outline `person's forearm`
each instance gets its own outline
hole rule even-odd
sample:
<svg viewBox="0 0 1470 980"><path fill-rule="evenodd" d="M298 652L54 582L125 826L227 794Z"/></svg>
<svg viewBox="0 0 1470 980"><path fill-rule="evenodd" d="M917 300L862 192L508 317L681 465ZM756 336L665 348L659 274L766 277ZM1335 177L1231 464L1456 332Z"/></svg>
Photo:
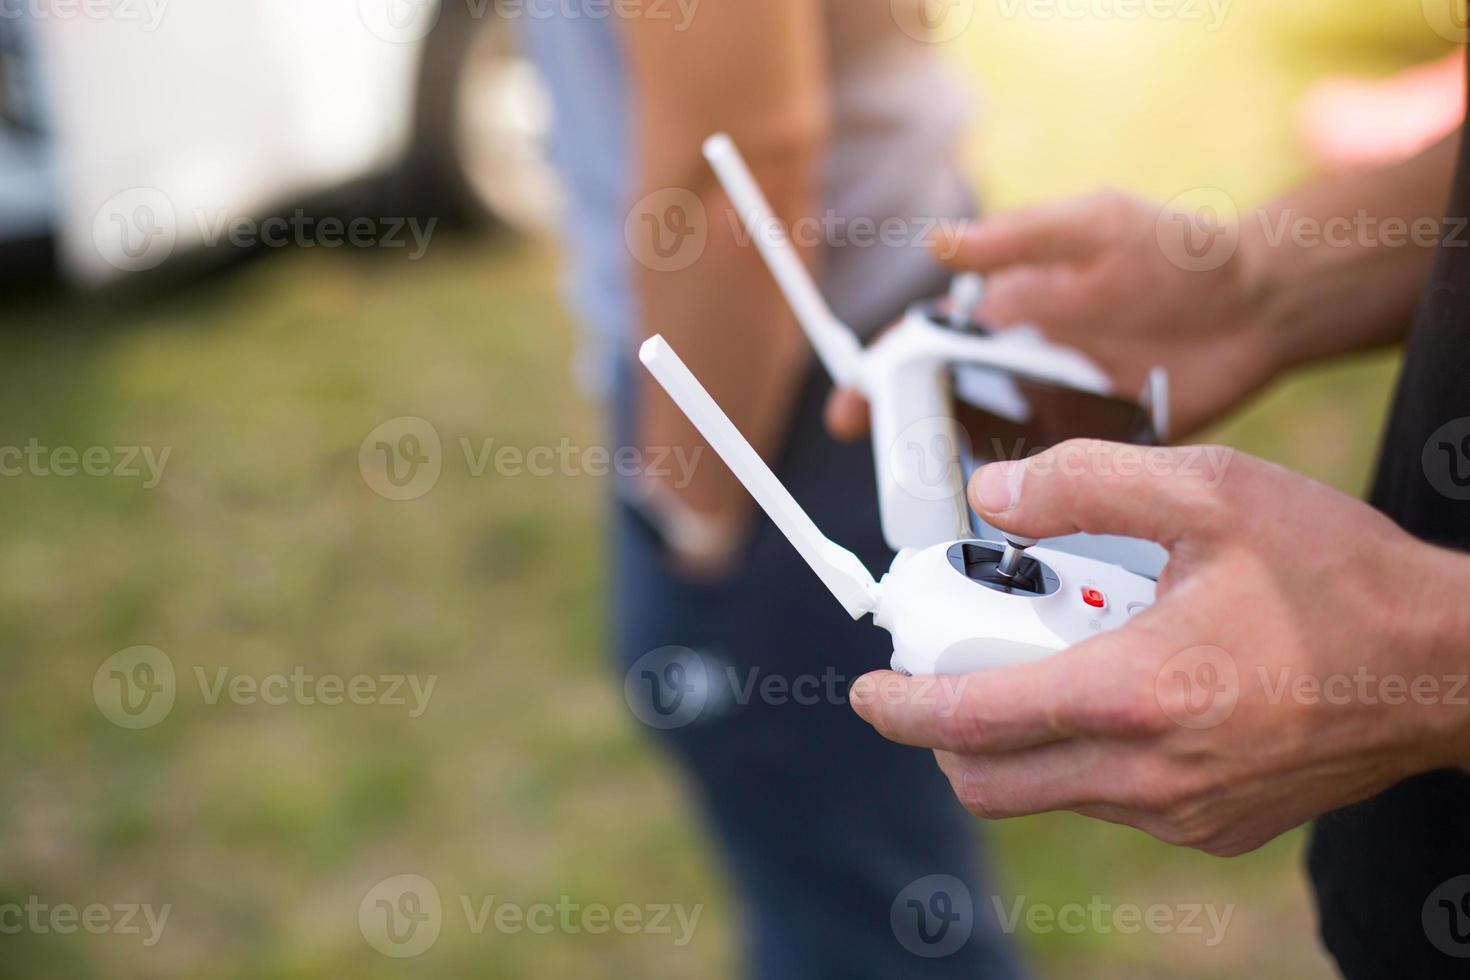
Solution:
<svg viewBox="0 0 1470 980"><path fill-rule="evenodd" d="M649 131L643 147L656 159L645 162L645 187L683 186L694 193L707 217L708 238L700 257L685 269L666 273L640 266L636 276L645 333L662 332L760 453L769 460L780 449L797 389L810 358L809 348L755 248L750 243L721 189L698 155L698 143L691 139L680 153ZM823 143L820 130L805 126L795 131L734 133L776 214L786 224L818 210L817 176ZM737 520L749 510L748 496L723 465L713 464L698 467L691 483L678 491L686 504L718 521ZM647 445L686 446L700 442L694 428L649 379L643 378L641 436ZM813 265L820 257L808 253Z"/></svg>
<svg viewBox="0 0 1470 980"><path fill-rule="evenodd" d="M1458 132L1410 160L1387 168L1331 178L1300 189L1244 217L1241 226L1241 248L1250 289L1266 341L1274 347L1284 368L1328 357L1390 345L1402 340L1430 271L1435 244L1447 232L1442 219L1458 151Z"/></svg>
<svg viewBox="0 0 1470 980"><path fill-rule="evenodd" d="M791 314L700 152L704 138L723 129L735 138L780 220L787 223L819 211L828 127L824 6L817 0L744 0L740 3L707 6L683 28L649 15L622 21L633 99L634 201L642 202L630 219L630 235L661 234L675 250L671 261L638 253L651 242L630 240L642 335L662 332L760 453L770 460L779 451L810 353ZM651 473L645 484L666 526L693 527L684 556L717 566L737 544L751 509L750 499L726 467L706 455L686 482L675 483ZM696 448L703 444L694 427L651 380L640 373L638 440L646 447ZM820 258L809 249L806 259L815 265Z"/></svg>

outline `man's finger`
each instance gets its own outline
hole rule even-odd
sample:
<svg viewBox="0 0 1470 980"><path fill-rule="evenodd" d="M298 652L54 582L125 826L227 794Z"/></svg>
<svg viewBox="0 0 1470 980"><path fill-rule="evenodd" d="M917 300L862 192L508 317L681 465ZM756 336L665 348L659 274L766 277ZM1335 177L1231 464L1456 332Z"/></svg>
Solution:
<svg viewBox="0 0 1470 980"><path fill-rule="evenodd" d="M1156 642L1147 630L1126 627L1035 662L1002 667L961 676L909 677L886 671L866 675L855 682L849 698L854 710L886 737L899 743L961 753L1002 753L1083 735L1137 734L1158 729L1163 719L1153 699L1153 678L1131 664L1149 662L1147 657L1128 657L1131 649Z"/></svg>
<svg viewBox="0 0 1470 980"><path fill-rule="evenodd" d="M833 438L843 442L858 441L867 435L869 430L869 407L867 401L861 393L853 389L838 388L831 393L826 404L824 419L827 430Z"/></svg>
<svg viewBox="0 0 1470 980"><path fill-rule="evenodd" d="M957 798L972 814L989 819L1002 819L1108 803L1118 791L1128 767L1135 764L1135 750L1115 740L1072 739L1020 751L989 755L965 755L942 751L935 752L937 763L950 781Z"/></svg>
<svg viewBox="0 0 1470 980"><path fill-rule="evenodd" d="M1055 270L1031 266L1024 266L995 273L987 279L983 301L977 312L980 320L987 325L999 329L1020 325L1038 326L1050 334L1068 335L1075 332L1079 324L1087 324L1087 319L1074 294L1060 284Z"/></svg>
<svg viewBox="0 0 1470 980"><path fill-rule="evenodd" d="M1207 538L1225 516L1223 489L1228 468L1249 464L1227 447L1148 447L1087 440L1071 440L1025 460L993 463L982 467L971 480L968 498L978 513L997 527L1022 536L1044 538L1080 532L1117 534L1148 539L1169 547L1185 537Z"/></svg>
<svg viewBox="0 0 1470 980"><path fill-rule="evenodd" d="M946 266L973 271L986 272L1016 264L1072 261L1092 254L1106 243L1105 222L1100 220L1099 208L1103 206L1103 197L1089 196L994 215L969 224L962 232L942 238L934 248L935 257Z"/></svg>

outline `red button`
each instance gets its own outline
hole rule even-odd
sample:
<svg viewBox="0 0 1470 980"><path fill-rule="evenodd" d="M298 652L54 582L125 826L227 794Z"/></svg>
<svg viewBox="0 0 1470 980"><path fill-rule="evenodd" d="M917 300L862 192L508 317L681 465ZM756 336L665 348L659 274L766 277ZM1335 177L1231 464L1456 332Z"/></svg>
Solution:
<svg viewBox="0 0 1470 980"><path fill-rule="evenodd" d="M1104 595L1100 590L1093 588L1083 588L1082 593L1083 601L1090 606L1098 608L1103 608L1106 604L1106 600Z"/></svg>

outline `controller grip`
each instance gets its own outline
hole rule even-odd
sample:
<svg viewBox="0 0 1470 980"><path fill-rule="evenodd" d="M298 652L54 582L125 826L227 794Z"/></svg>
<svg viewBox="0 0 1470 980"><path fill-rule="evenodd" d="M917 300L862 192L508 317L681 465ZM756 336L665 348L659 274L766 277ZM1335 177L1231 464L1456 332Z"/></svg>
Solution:
<svg viewBox="0 0 1470 980"><path fill-rule="evenodd" d="M867 392L870 403L875 468L882 529L886 543L895 550L924 547L968 535L968 508L964 497L963 432L953 418L948 375L940 361L924 360L873 373Z"/></svg>

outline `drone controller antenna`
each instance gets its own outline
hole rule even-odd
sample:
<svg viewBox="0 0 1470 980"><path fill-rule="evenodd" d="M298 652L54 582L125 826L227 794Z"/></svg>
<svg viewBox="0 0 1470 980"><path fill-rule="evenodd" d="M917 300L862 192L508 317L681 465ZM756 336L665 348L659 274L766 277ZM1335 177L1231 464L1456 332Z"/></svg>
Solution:
<svg viewBox="0 0 1470 980"><path fill-rule="evenodd" d="M952 281L949 292L950 309L949 322L951 329L962 331L968 328L984 296L984 279L979 273L964 273L956 276Z"/></svg>
<svg viewBox="0 0 1470 980"><path fill-rule="evenodd" d="M641 361L735 475L854 620L880 609L880 587L861 560L852 552L823 535L820 529L754 450L665 340L657 334L646 340L638 352Z"/></svg>
<svg viewBox="0 0 1470 980"><path fill-rule="evenodd" d="M1038 539L1017 536L1003 533L1005 544L1003 552L996 568L996 573L1008 580L1014 579L1018 573L1020 562L1024 554L1025 550L1037 544Z"/></svg>
<svg viewBox="0 0 1470 980"><path fill-rule="evenodd" d="M716 133L703 143L703 153L738 212L746 229L773 275L826 370L836 384L846 387L858 387L862 362L862 348L851 328L837 318L822 296L809 272L782 227L736 146L726 133Z"/></svg>

